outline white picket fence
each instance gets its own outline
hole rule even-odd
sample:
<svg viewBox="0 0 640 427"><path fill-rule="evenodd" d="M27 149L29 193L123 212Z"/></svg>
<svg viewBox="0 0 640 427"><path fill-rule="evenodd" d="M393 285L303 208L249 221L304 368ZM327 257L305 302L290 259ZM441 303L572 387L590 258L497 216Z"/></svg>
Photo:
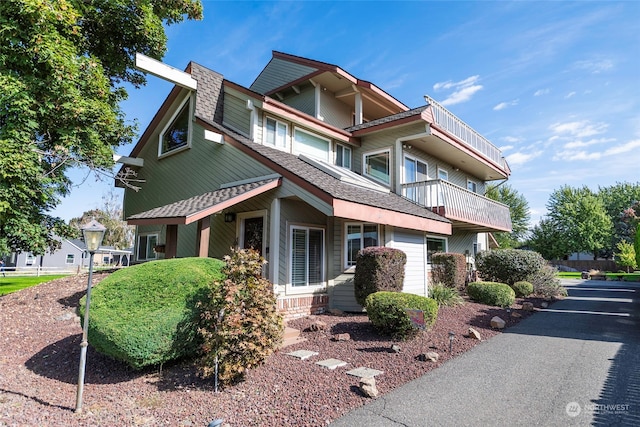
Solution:
<svg viewBox="0 0 640 427"><path fill-rule="evenodd" d="M16 267L5 267L3 272L5 277L14 276L34 276L57 275L71 275L84 273L88 272L88 267L84 267L75 265L77 266L61 267L42 267L38 266ZM94 271L99 269L101 267L94 267Z"/></svg>

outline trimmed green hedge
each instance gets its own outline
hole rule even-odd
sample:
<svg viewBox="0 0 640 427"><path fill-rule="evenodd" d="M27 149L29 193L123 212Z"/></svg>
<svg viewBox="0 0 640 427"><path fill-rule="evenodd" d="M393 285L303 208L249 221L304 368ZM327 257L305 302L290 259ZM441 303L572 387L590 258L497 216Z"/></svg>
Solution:
<svg viewBox="0 0 640 427"><path fill-rule="evenodd" d="M196 356L201 340L197 332L199 317L198 302L206 299L212 281L223 279L222 269L226 263L210 258L183 258L153 261L119 270L102 281L92 289L88 336L88 341L97 351L124 362L136 369L159 364L186 356ZM79 309L84 323L85 296L82 298Z"/></svg>
<svg viewBox="0 0 640 427"><path fill-rule="evenodd" d="M405 273L406 255L404 252L398 249L387 247L368 247L359 251L356 260L356 268L354 278L354 292L356 301L361 305L365 307L367 296L378 291L391 291L402 292Z"/></svg>
<svg viewBox="0 0 640 427"><path fill-rule="evenodd" d="M509 284L510 285L516 282L526 280L532 282L532 276L541 271L548 264L539 253L533 251L516 249L496 249L494 250L482 251L477 254L476 259L476 267L480 275L484 280Z"/></svg>
<svg viewBox="0 0 640 427"><path fill-rule="evenodd" d="M526 297L532 294L534 290L533 284L527 281L518 281L511 286L515 293L516 297Z"/></svg>
<svg viewBox="0 0 640 427"><path fill-rule="evenodd" d="M425 326L428 327L434 324L437 317L438 309L438 304L433 299L417 295L397 292L387 292L381 291L369 295L366 299L366 307L368 317L378 332L401 339L405 339L413 336L417 333L417 329L413 325L406 311L408 309L420 310L424 311Z"/></svg>
<svg viewBox="0 0 640 427"><path fill-rule="evenodd" d="M435 253L431 255L432 269L431 273L432 283L441 283L446 286L451 288L464 289L466 281L467 265L466 257L464 254L456 253Z"/></svg>
<svg viewBox="0 0 640 427"><path fill-rule="evenodd" d="M467 289L467 293L471 299L477 302L493 306L508 307L514 303L515 299L515 291L508 285L503 283L491 282L473 282L468 284Z"/></svg>

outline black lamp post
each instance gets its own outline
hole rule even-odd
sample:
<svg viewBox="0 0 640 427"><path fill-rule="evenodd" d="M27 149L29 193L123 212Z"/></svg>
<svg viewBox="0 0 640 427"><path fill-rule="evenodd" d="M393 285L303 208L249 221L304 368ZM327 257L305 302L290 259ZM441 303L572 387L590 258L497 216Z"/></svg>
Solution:
<svg viewBox="0 0 640 427"><path fill-rule="evenodd" d="M95 220L93 220L82 228L86 250L90 253L89 264L89 270L84 319L82 340L80 345L81 349L76 405L76 412L82 412L82 399L84 384L84 379L86 360L86 354L88 343L87 339L88 333L90 298L92 285L93 257L102 242L106 229L104 226Z"/></svg>
<svg viewBox="0 0 640 427"><path fill-rule="evenodd" d="M452 350L452 347L455 335L456 334L452 331L451 330L448 334L449 338L449 351L451 354Z"/></svg>

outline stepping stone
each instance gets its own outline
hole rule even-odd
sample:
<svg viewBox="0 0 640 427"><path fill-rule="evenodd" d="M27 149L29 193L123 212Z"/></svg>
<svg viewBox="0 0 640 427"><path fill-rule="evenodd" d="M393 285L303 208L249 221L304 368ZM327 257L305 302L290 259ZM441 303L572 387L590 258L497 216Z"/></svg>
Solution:
<svg viewBox="0 0 640 427"><path fill-rule="evenodd" d="M364 367L360 367L346 372L346 374L362 378L366 378L375 377L375 376L383 373L383 371L380 371L375 369Z"/></svg>
<svg viewBox="0 0 640 427"><path fill-rule="evenodd" d="M338 367L346 366L347 364L348 363L341 360L331 358L331 359L322 360L322 361L315 362L316 364L327 368L331 370L335 370Z"/></svg>
<svg viewBox="0 0 640 427"><path fill-rule="evenodd" d="M304 350L299 350L292 352L286 354L303 360L304 360L319 354L320 353L312 351Z"/></svg>

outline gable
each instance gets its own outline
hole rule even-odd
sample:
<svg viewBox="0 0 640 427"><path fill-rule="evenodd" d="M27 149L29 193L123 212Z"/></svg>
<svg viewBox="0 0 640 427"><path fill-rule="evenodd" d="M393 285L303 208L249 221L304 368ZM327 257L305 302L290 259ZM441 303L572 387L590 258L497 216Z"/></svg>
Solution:
<svg viewBox="0 0 640 427"><path fill-rule="evenodd" d="M318 69L284 60L277 58L272 58L250 87L250 89L259 93L265 94L275 89L308 75L315 73Z"/></svg>

